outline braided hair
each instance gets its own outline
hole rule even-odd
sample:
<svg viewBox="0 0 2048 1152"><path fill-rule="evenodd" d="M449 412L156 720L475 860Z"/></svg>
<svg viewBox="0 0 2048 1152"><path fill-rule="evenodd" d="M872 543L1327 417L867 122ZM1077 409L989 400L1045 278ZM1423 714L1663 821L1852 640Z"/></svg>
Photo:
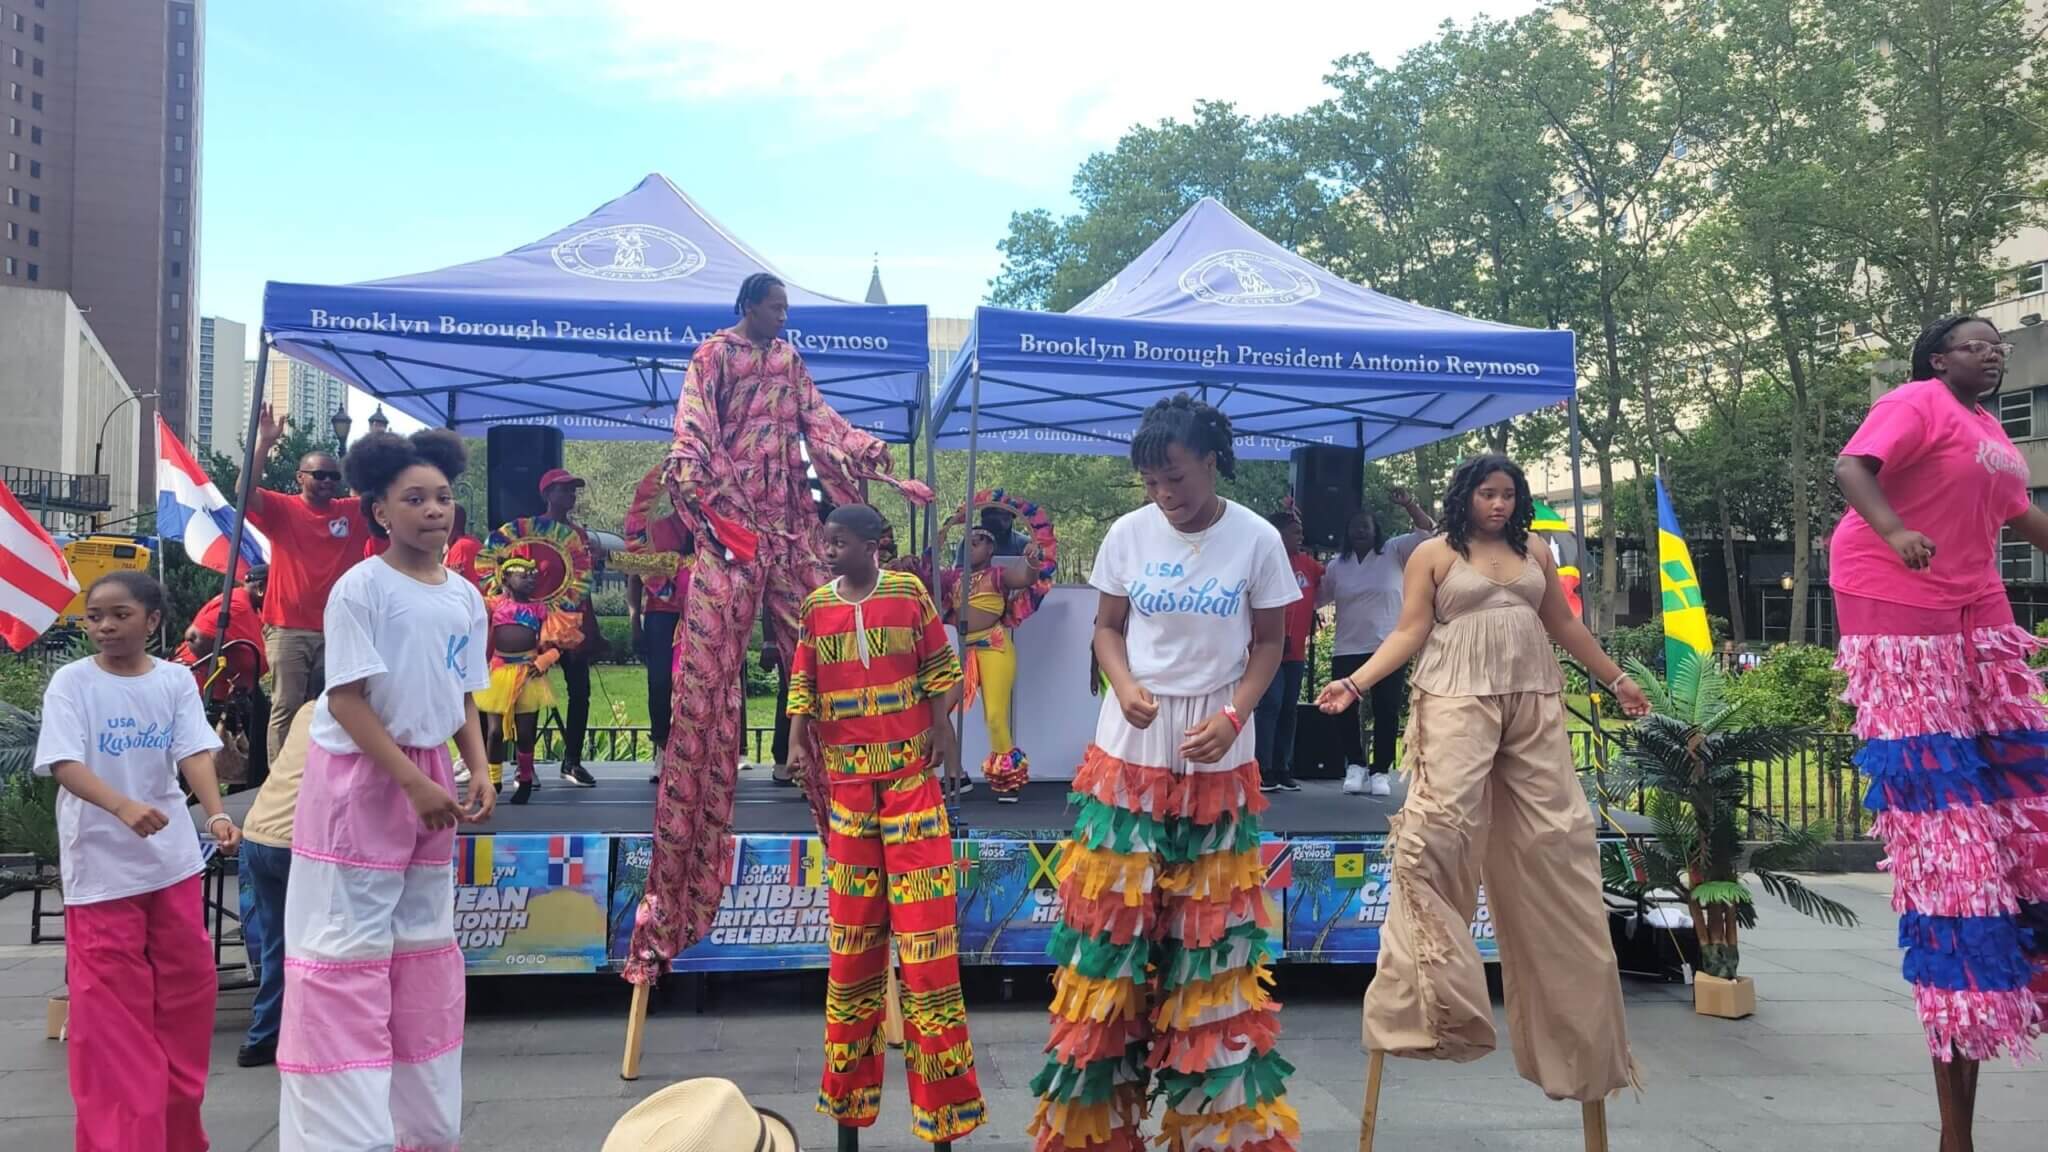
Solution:
<svg viewBox="0 0 2048 1152"><path fill-rule="evenodd" d="M1168 447L1176 442L1196 457L1214 453L1220 476L1234 478L1233 434L1229 418L1218 409L1198 400L1183 392L1156 402L1146 409L1130 444L1130 459L1137 469L1157 469L1166 466Z"/></svg>
<svg viewBox="0 0 2048 1152"><path fill-rule="evenodd" d="M391 485L404 471L415 465L424 465L438 469L452 486L467 468L467 453L460 436L448 429L427 429L406 437L387 432L369 434L349 448L343 463L347 483L359 496L363 515L372 533L379 538L388 538L388 532L372 515L373 506L384 498Z"/></svg>
<svg viewBox="0 0 2048 1152"><path fill-rule="evenodd" d="M1533 519L1533 498L1523 470L1504 455L1489 453L1467 459L1455 471L1448 485L1441 529L1449 544L1461 555L1469 559L1469 541L1472 530L1471 500L1485 479L1497 472L1506 474L1514 484L1516 505L1504 528L1504 539L1518 555L1527 558L1528 540Z"/></svg>
<svg viewBox="0 0 2048 1152"><path fill-rule="evenodd" d="M1982 323L1996 330L1996 326L1981 317L1968 314L1956 314L1941 318L1923 330L1914 343L1911 354L1911 380L1935 379L1936 373L1932 363L1933 356L1949 350L1949 339L1955 330L1970 323Z"/></svg>
<svg viewBox="0 0 2048 1152"><path fill-rule="evenodd" d="M734 306L734 314L743 316L752 308L762 302L771 288L778 287L785 287L784 282L772 274L764 272L750 274L741 284Z"/></svg>

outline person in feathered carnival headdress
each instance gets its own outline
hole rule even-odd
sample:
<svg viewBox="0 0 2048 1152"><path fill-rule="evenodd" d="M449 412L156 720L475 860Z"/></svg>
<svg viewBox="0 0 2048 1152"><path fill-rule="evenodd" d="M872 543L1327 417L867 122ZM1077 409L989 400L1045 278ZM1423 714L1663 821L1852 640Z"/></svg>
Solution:
<svg viewBox="0 0 2048 1152"><path fill-rule="evenodd" d="M1020 557L1021 563L998 563L1002 542L986 524L978 523L968 531L966 578L955 581L951 594L955 625L961 630L967 655L963 708L980 700L990 748L981 770L1000 803L1017 803L1029 778L1029 761L1012 734L1011 712L1018 660L1013 630L1041 603L1056 568L1051 522L1037 505L1007 499L1000 490L979 495L974 503L985 508L1022 509L1037 530Z"/></svg>
<svg viewBox="0 0 2048 1152"><path fill-rule="evenodd" d="M516 746L517 781L507 800L510 804L526 804L537 785L534 763L539 712L557 702L546 675L559 657L559 648L543 643L551 613L547 603L537 598L538 567L531 559L515 556L498 563L486 599L491 627L490 686L475 699L484 721L490 777L494 787L501 782L505 745L509 738Z"/></svg>
<svg viewBox="0 0 2048 1152"><path fill-rule="evenodd" d="M737 686L753 623L765 600L782 662L795 656L798 609L807 595L831 577L821 555L821 505L862 503L861 481L891 484L919 505L932 499L925 485L893 478L886 444L847 423L823 398L794 346L779 337L788 317L789 293L777 277L759 272L744 281L735 303L738 323L707 338L693 355L678 400L675 435L663 478L680 520L700 545L680 639L684 649L681 681L707 690L680 694L662 763L652 860L623 975L644 986L666 971L671 956L708 935L730 870L732 808L741 748L742 704ZM816 773L803 781L820 834L827 830L827 797Z"/></svg>

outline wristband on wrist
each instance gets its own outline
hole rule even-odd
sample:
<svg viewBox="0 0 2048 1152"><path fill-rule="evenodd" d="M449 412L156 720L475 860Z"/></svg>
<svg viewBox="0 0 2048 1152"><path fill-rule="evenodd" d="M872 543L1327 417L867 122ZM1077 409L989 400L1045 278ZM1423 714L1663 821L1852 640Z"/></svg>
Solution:
<svg viewBox="0 0 2048 1152"><path fill-rule="evenodd" d="M1236 732L1242 733L1244 724L1237 708L1232 704L1226 704L1222 709L1222 714L1231 724Z"/></svg>
<svg viewBox="0 0 2048 1152"><path fill-rule="evenodd" d="M225 813L216 813L208 818L207 825L210 829L217 822L228 822L232 827L232 818Z"/></svg>
<svg viewBox="0 0 2048 1152"><path fill-rule="evenodd" d="M1618 694L1619 685L1625 682L1629 679L1628 675L1625 671L1618 674L1611 680L1604 682L1604 686L1606 687L1610 694Z"/></svg>
<svg viewBox="0 0 2048 1152"><path fill-rule="evenodd" d="M1363 699L1363 691L1351 676L1341 677L1341 681L1347 690L1352 694L1355 699Z"/></svg>

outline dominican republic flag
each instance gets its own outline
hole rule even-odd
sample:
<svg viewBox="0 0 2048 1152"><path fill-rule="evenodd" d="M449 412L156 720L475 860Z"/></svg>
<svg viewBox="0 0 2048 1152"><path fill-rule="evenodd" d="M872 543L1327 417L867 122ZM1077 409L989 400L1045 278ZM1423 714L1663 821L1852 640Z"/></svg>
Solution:
<svg viewBox="0 0 2048 1152"><path fill-rule="evenodd" d="M584 855L584 836L554 836L549 839L548 882L551 886L579 886L584 883L585 864Z"/></svg>
<svg viewBox="0 0 2048 1152"><path fill-rule="evenodd" d="M0 483L0 636L14 651L24 651L43 633L74 598L80 588L60 549L40 524L30 517L4 483Z"/></svg>
<svg viewBox="0 0 2048 1152"><path fill-rule="evenodd" d="M191 559L212 570L225 572L236 512L158 414L156 421L158 452L158 530L160 537L180 540ZM243 528L241 567L269 564L271 544L252 523Z"/></svg>

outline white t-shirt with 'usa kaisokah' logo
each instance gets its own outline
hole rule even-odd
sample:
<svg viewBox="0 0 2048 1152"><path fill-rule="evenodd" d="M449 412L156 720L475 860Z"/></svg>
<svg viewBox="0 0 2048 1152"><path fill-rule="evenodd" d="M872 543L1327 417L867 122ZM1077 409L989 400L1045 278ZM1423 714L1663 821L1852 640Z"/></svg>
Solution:
<svg viewBox="0 0 2048 1152"><path fill-rule="evenodd" d="M444 570L442 582L429 585L395 569L380 556L359 562L337 581L324 611L325 681L329 693L334 687L366 680L366 699L396 743L407 748L431 749L443 747L464 724L468 695L489 687L487 647L488 616L480 592L460 575ZM349 754L361 751L331 713L326 693L316 707L311 734L313 742L331 753Z"/></svg>
<svg viewBox="0 0 2048 1152"><path fill-rule="evenodd" d="M1254 610L1284 607L1302 595L1278 532L1267 520L1226 499L1222 517L1203 533L1183 534L1174 530L1158 506L1150 503L1117 519L1103 540L1089 581L1098 591L1130 599L1126 644L1130 669L1137 682L1158 696L1202 696L1238 683L1246 671Z"/></svg>

